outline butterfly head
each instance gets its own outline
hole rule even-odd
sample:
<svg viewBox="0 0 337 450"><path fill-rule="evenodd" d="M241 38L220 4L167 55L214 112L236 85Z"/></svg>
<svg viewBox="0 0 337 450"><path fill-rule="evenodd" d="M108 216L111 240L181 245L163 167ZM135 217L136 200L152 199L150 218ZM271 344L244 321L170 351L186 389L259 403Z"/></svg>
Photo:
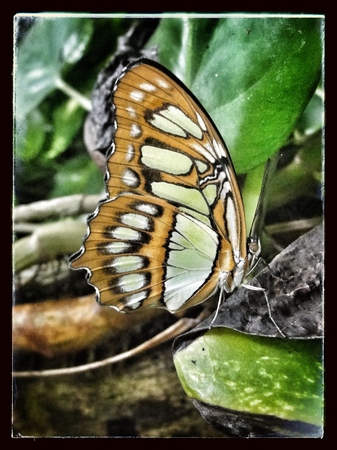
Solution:
<svg viewBox="0 0 337 450"><path fill-rule="evenodd" d="M249 272L251 272L257 265L260 260L261 246L260 240L258 237L254 237L250 236L247 240L247 255L249 263Z"/></svg>

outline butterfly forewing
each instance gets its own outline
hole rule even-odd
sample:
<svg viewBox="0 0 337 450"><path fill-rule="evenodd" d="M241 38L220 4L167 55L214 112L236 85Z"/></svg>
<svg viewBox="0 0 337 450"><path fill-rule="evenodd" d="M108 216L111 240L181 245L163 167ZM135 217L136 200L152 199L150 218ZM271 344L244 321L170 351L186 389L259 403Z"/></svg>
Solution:
<svg viewBox="0 0 337 450"><path fill-rule="evenodd" d="M116 121L114 144L108 157L107 198L89 221L90 228L82 250L71 259L73 268L87 267L91 284L95 286L101 303L113 306L120 310L132 310L144 305L162 306L174 311L202 302L222 283L226 291L231 291L239 284L247 268L246 235L243 206L233 167L226 147L207 114L190 92L172 75L156 63L141 60L128 66L116 83L113 93Z"/></svg>

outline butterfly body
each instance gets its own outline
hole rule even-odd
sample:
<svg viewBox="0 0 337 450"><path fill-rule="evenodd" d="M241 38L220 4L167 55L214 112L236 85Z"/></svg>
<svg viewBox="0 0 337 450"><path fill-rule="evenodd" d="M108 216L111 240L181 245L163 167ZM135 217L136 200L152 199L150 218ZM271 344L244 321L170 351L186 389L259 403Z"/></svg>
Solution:
<svg viewBox="0 0 337 450"><path fill-rule="evenodd" d="M89 219L89 230L81 250L70 259L73 268L87 268L90 283L95 287L99 302L113 307L120 311L131 311L144 306L164 307L172 312L192 306L206 300L218 289L231 292L241 284L257 251L252 252L247 244L246 229L243 205L233 166L227 149L212 121L194 96L171 74L158 64L147 60L140 60L129 65L116 82L113 97L116 119L116 131L113 145L107 159L107 197Z"/></svg>

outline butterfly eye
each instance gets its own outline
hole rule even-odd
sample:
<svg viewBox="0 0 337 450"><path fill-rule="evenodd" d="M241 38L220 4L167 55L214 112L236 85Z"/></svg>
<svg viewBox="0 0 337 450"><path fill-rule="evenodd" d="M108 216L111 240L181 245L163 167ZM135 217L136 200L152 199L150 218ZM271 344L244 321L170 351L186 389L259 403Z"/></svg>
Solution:
<svg viewBox="0 0 337 450"><path fill-rule="evenodd" d="M89 221L89 232L80 251L71 258L72 268L87 268L90 283L96 288L99 302L121 311L131 311L146 306L164 307L172 312L189 307L204 301L218 289L230 292L242 282L252 260L259 254L259 242L251 241L247 245L244 210L241 195L228 151L224 142L208 114L189 90L172 74L155 62L141 59L127 66L115 84L113 92L116 131L112 149L107 161L107 200L101 203Z"/></svg>

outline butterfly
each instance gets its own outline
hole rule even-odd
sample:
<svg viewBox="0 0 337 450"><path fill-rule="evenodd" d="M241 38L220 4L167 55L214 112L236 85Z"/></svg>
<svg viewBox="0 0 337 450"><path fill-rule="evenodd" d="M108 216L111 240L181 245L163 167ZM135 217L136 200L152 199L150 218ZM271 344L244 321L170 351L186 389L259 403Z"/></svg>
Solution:
<svg viewBox="0 0 337 450"><path fill-rule="evenodd" d="M114 141L107 156L106 199L100 202L96 210L88 219L88 230L81 249L70 258L71 267L75 269L86 268L88 283L95 287L98 303L110 306L121 312L133 311L146 306L162 307L175 312L203 302L219 289L221 297L239 287L259 256L260 246L257 237L247 237L243 201L232 162L226 146L211 118L196 98L178 78L158 63L147 59L139 59L126 66L114 85L112 99L115 115L115 131Z"/></svg>

